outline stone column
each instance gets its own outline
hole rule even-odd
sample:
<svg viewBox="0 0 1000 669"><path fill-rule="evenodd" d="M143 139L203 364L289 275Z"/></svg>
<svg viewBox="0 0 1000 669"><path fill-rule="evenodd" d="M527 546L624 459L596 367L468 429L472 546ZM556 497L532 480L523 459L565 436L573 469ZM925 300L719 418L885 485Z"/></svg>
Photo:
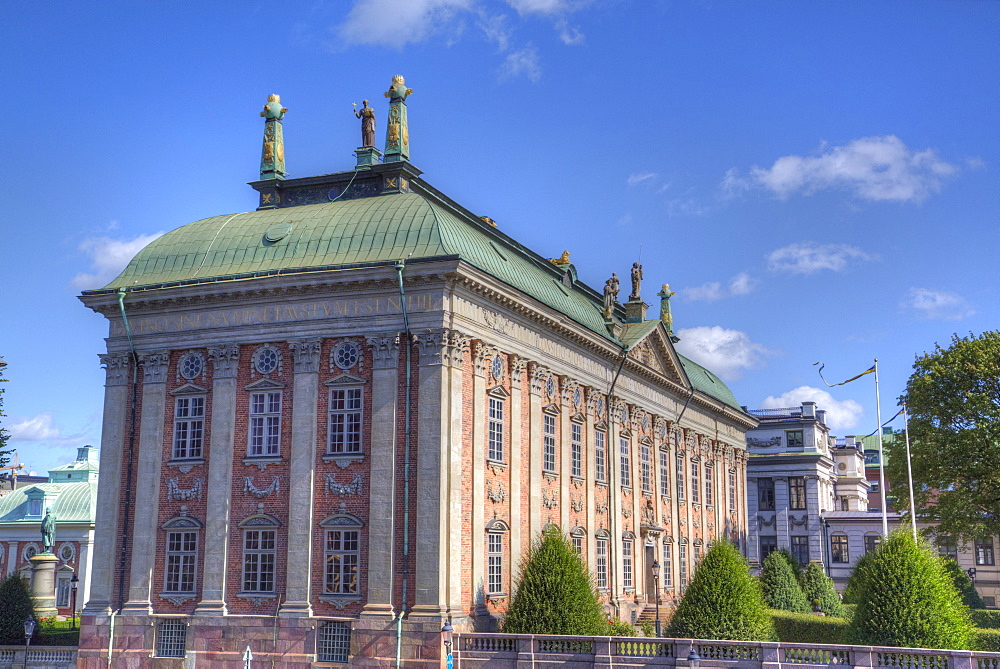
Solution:
<svg viewBox="0 0 1000 669"><path fill-rule="evenodd" d="M100 474L96 509L93 569L89 572L90 584L90 594L84 609L84 615L99 614L108 615L115 606L115 573L119 566L118 528L122 486L122 457L124 448L127 411L130 400L129 383L131 379L130 354L119 353L99 356L105 369L106 377L100 459Z"/></svg>
<svg viewBox="0 0 1000 669"><path fill-rule="evenodd" d="M559 451L560 490L559 509L560 529L567 534L572 528L570 524L571 498L571 473L572 469L571 440L571 423L572 391L567 389L565 377L560 380L559 396L561 400L559 420L559 432L560 438L557 447Z"/></svg>
<svg viewBox="0 0 1000 669"><path fill-rule="evenodd" d="M612 601L616 601L620 604L624 599L622 562L621 557L622 536L625 529L624 518L622 514L621 469L619 439L619 433L625 427L620 421L621 402L615 399L608 398L608 410L607 458L609 501L609 530L610 534L608 564ZM635 559L633 554L633 565Z"/></svg>
<svg viewBox="0 0 1000 669"><path fill-rule="evenodd" d="M291 453L289 459L289 510L288 514L286 599L279 608L278 615L284 617L308 617L312 615L311 603L312 551L317 426L318 386L321 339L304 339L289 341L294 359Z"/></svg>
<svg viewBox="0 0 1000 669"><path fill-rule="evenodd" d="M547 370L537 364L532 364L529 374L529 461L526 466L529 473L529 534L528 541L533 540L541 531L543 525L542 516L542 444L543 438L541 396L542 387Z"/></svg>
<svg viewBox="0 0 1000 669"><path fill-rule="evenodd" d="M486 498L485 493L485 466L487 443L487 415L489 407L486 395L486 372L496 352L494 348L479 342L476 346L473 360L472 417L473 435L472 446L471 529L472 581L471 585L473 589L476 621L476 629L485 631L483 626L489 614L486 604L485 533Z"/></svg>
<svg viewBox="0 0 1000 669"><path fill-rule="evenodd" d="M34 600L36 616L43 618L57 615L58 611L55 602L55 566L59 559L50 552L38 553L29 559L32 566L31 588L32 598Z"/></svg>
<svg viewBox="0 0 1000 669"><path fill-rule="evenodd" d="M169 363L169 355L166 351L140 354L143 377L143 384L138 453L135 464L135 484L133 492L134 511L131 526L125 528L126 538L131 530L131 560L128 598L121 612L126 615L147 615L151 613L151 589L155 564L156 545L159 532L158 511L163 450L167 371Z"/></svg>
<svg viewBox="0 0 1000 669"><path fill-rule="evenodd" d="M394 573L396 476L396 454L398 411L400 338L395 334L385 336L373 336L366 340L372 352L373 364L371 395L371 416L370 461L368 538L368 573L367 600L360 617L392 619L394 613L392 602Z"/></svg>
<svg viewBox="0 0 1000 669"><path fill-rule="evenodd" d="M587 564L596 566L596 534L598 527L596 509L596 480L595 418L592 405L592 389L587 389L584 394L583 405L586 417L586 422L584 428L584 442L583 446L585 457L586 476L585 491L585 512L587 535L587 546L586 550Z"/></svg>
<svg viewBox="0 0 1000 669"><path fill-rule="evenodd" d="M409 619L414 622L440 623L448 615L453 589L457 588L455 604L460 607L458 596L461 584L460 555L449 554L450 548L460 550L462 514L461 501L461 453L462 439L461 420L462 386L461 369L463 352L467 339L459 333L451 330L438 330L419 335L420 358L417 439L415 532L414 569L414 603ZM455 616L464 616L458 608Z"/></svg>
<svg viewBox="0 0 1000 669"><path fill-rule="evenodd" d="M199 615L223 615L227 614L226 595L231 502L237 387L236 379L238 370L239 344L228 344L209 348L208 352L213 364L212 411L210 419L210 435L204 553L202 583L202 597L195 611Z"/></svg>
<svg viewBox="0 0 1000 669"><path fill-rule="evenodd" d="M521 500L522 480L522 424L523 400L522 385L526 364L524 359L512 354L509 361L511 388L509 428L510 428L510 451L508 461L510 468L510 554L511 560L510 581L512 585L516 577L521 557L526 547L521 529L523 510Z"/></svg>

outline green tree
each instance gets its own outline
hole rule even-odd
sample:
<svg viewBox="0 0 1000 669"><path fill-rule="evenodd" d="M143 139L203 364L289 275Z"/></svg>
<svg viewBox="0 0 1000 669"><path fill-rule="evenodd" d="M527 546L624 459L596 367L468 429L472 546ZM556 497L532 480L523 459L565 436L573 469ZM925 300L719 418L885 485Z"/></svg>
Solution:
<svg viewBox="0 0 1000 669"><path fill-rule="evenodd" d="M968 612L942 562L926 541L916 541L908 531L895 531L885 540L863 565L862 591L850 625L850 634L855 643L868 645L931 648L968 649L974 641L973 626Z"/></svg>
<svg viewBox="0 0 1000 669"><path fill-rule="evenodd" d="M521 572L508 610L502 625L502 632L521 634L608 635L608 627L594 582L586 566L565 535L554 529L545 532L533 542L521 565Z"/></svg>
<svg viewBox="0 0 1000 669"><path fill-rule="evenodd" d="M863 591L866 587L863 581L866 571L865 566L873 553L866 553L858 558L844 591L843 600L844 604L857 604Z"/></svg>
<svg viewBox="0 0 1000 669"><path fill-rule="evenodd" d="M12 573L0 582L0 638L0 644L18 644L23 645L25 641L23 623L30 616L37 620L29 590L27 586L16 573ZM36 627L35 638L39 632L40 628Z"/></svg>
<svg viewBox="0 0 1000 669"><path fill-rule="evenodd" d="M799 613L806 613L810 611L811 607L796 577L791 564L785 555L780 551L773 551L768 555L763 564L760 580L764 600L770 608L784 610Z"/></svg>
<svg viewBox="0 0 1000 669"><path fill-rule="evenodd" d="M842 617L844 613L844 609L840 599L836 592L832 579L828 577L819 563L811 562L803 573L802 586L806 599L811 603L818 602L821 611L829 616Z"/></svg>
<svg viewBox="0 0 1000 669"><path fill-rule="evenodd" d="M667 637L684 638L767 641L775 638L773 623L756 579L750 576L747 563L731 543L722 540L713 544L706 553L678 607L666 631Z"/></svg>
<svg viewBox="0 0 1000 669"><path fill-rule="evenodd" d="M802 566L799 562L792 554L788 548L781 548L776 551L783 556L791 568L795 579L798 583L802 584L803 570Z"/></svg>
<svg viewBox="0 0 1000 669"><path fill-rule="evenodd" d="M916 511L919 516L938 524L937 531L971 541L979 537L1000 535L1000 381L1000 332L986 332L980 336L954 337L948 348L936 344L934 351L917 357L904 394L901 398L908 410ZM895 493L900 497L899 508L908 508L906 457L887 457L887 472Z"/></svg>
<svg viewBox="0 0 1000 669"><path fill-rule="evenodd" d="M944 559L944 566L956 589L959 593L964 604L971 609L981 609L985 608L985 604L976 590L972 581L968 575L954 559Z"/></svg>

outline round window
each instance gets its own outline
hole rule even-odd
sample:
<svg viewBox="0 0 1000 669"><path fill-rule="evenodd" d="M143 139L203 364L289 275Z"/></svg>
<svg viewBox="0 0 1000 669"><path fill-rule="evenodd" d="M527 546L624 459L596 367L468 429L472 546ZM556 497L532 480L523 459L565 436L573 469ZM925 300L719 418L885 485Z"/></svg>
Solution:
<svg viewBox="0 0 1000 669"><path fill-rule="evenodd" d="M360 354L357 345L351 342L343 342L335 349L334 358L335 364L342 369L347 370L353 368L358 362Z"/></svg>
<svg viewBox="0 0 1000 669"><path fill-rule="evenodd" d="M495 379L500 379L503 374L503 360L499 354L492 360L492 374Z"/></svg>
<svg viewBox="0 0 1000 669"><path fill-rule="evenodd" d="M61 548L59 553L60 557L63 561L69 561L73 558L74 554L74 550L72 545L68 544L64 544Z"/></svg>
<svg viewBox="0 0 1000 669"><path fill-rule="evenodd" d="M179 367L180 375L185 379L190 380L195 378L202 373L204 366L203 357L198 353L187 353L180 360Z"/></svg>
<svg viewBox="0 0 1000 669"><path fill-rule="evenodd" d="M582 399L582 392L579 387L574 390L573 399L574 405L578 407L581 403Z"/></svg>
<svg viewBox="0 0 1000 669"><path fill-rule="evenodd" d="M621 411L621 422L624 424L628 422L628 412L627 407L623 407Z"/></svg>
<svg viewBox="0 0 1000 669"><path fill-rule="evenodd" d="M546 393L550 396L554 394L555 390L555 383L553 377L550 376L546 382Z"/></svg>
<svg viewBox="0 0 1000 669"><path fill-rule="evenodd" d="M259 350L255 355L254 362L256 369L262 374L269 374L275 370L278 366L278 353L273 347L266 347Z"/></svg>

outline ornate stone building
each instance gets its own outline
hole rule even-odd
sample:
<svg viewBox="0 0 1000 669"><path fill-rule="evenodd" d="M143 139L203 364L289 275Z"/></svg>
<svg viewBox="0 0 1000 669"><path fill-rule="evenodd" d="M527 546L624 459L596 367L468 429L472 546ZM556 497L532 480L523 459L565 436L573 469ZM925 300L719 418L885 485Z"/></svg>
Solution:
<svg viewBox="0 0 1000 669"><path fill-rule="evenodd" d="M485 217L475 215L432 187L409 161L405 83L394 79L385 160L374 147L360 147L354 170L286 180L280 128L285 111L275 95L269 103L257 210L208 218L176 229L145 247L111 285L82 294L83 303L109 320L100 502L91 595L84 614L82 666L105 666L107 655L145 667L156 657L184 657L203 666L241 666L244 649L287 666L402 659L406 666L439 664L439 630L446 620L465 628L491 629L507 607L518 558L547 525L565 530L593 569L610 611L628 619L653 600L653 560L663 563L662 587L667 597L685 585L705 545L720 535L745 540L745 431L756 424L716 376L675 352L667 288L661 293L661 318L645 320L640 267L627 305L617 303L617 277L601 294L582 283L567 256L551 261L522 246Z"/></svg>

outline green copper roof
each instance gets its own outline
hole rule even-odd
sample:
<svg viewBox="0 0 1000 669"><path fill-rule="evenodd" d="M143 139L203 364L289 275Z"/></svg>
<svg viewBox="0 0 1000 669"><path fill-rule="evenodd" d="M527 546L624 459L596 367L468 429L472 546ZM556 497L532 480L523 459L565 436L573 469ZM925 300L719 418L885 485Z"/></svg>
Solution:
<svg viewBox="0 0 1000 669"><path fill-rule="evenodd" d="M96 514L97 482L94 482L64 483L45 483L15 490L0 498L0 522L27 522L40 524L41 518L34 517L26 520L28 492L39 488L49 495L55 493L59 495L50 506L58 522L93 522Z"/></svg>
<svg viewBox="0 0 1000 669"><path fill-rule="evenodd" d="M742 410L731 390L714 373L685 357L679 355L687 375L695 389L711 396L737 410Z"/></svg>
<svg viewBox="0 0 1000 669"><path fill-rule="evenodd" d="M226 215L201 220L169 232L146 246L105 290L257 275L279 270L292 271L411 259L457 256L557 310L595 332L608 337L597 293L561 283L556 268L478 220L465 220L421 194L401 193L344 201ZM268 241L268 230L282 231L288 230L277 242Z"/></svg>

